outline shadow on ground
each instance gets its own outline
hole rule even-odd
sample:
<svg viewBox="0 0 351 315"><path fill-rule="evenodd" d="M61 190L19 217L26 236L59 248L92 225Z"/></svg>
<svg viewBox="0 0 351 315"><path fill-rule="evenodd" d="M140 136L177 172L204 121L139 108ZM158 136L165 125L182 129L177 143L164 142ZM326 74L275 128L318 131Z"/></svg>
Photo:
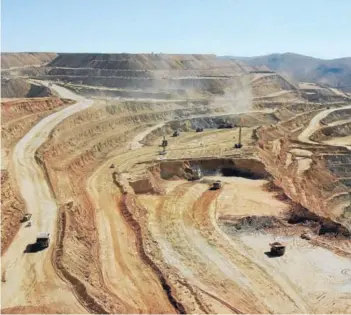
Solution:
<svg viewBox="0 0 351 315"><path fill-rule="evenodd" d="M37 244L38 243L32 243L34 244L29 244L27 245L25 251L24 249L24 253L35 253L41 251L45 249L45 247L42 247Z"/></svg>

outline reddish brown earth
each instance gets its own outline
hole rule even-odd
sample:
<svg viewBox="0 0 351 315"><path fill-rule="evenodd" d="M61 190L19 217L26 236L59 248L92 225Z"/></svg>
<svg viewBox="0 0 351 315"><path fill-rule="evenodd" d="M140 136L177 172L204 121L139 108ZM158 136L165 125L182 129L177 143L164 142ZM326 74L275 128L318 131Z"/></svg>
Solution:
<svg viewBox="0 0 351 315"><path fill-rule="evenodd" d="M73 102L59 99L60 98L44 98L40 99L21 99L2 101L1 106L1 113L2 121L1 132L2 136L1 181L1 214L2 218L1 222L2 234L1 232L2 255L5 253L12 240L15 236L21 224L20 220L25 212L25 204L19 193L14 173L14 166L11 158L15 144L24 135L39 121L44 117L49 115L54 112L63 108Z"/></svg>

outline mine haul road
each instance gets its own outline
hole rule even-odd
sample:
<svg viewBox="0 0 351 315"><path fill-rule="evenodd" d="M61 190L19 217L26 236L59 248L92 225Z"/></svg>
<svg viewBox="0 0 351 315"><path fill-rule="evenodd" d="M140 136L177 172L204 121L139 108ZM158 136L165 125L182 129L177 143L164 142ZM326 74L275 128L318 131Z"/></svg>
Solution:
<svg viewBox="0 0 351 315"><path fill-rule="evenodd" d="M322 119L326 117L333 112L347 109L351 109L351 105L347 105L337 108L333 108L325 110L319 113L315 116L313 118L310 122L308 126L299 134L298 139L299 141L310 144L317 144L319 143L311 140L310 139L310 138L313 134L315 132L321 127L320 122ZM343 146L349 150L351 150L351 146L345 145L339 138L335 141L332 139L323 143L332 146Z"/></svg>
<svg viewBox="0 0 351 315"><path fill-rule="evenodd" d="M2 258L2 274L6 282L2 283L1 308L9 308L17 306L28 306L35 307L36 305L45 306L55 309L58 304L61 310L64 306L67 312L74 313L86 313L86 311L79 303L68 286L58 276L51 262L51 257L54 246L56 230L57 205L42 170L34 158L37 150L48 137L53 128L67 117L91 106L93 102L77 95L61 87L54 85L52 87L61 97L75 100L76 103L44 118L29 131L16 145L12 158L14 165L16 179L22 196L26 204L27 211L32 214L33 223L31 227L22 226L11 245ZM35 253L25 253L27 246L36 241L37 232L49 232L51 241L49 248ZM41 84L48 86L47 82Z"/></svg>

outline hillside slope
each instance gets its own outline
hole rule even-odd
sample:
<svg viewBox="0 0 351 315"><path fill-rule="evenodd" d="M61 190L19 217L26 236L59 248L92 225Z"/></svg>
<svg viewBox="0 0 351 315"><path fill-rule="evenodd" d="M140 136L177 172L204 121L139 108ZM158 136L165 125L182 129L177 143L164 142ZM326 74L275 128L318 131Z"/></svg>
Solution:
<svg viewBox="0 0 351 315"><path fill-rule="evenodd" d="M302 55L290 53L285 53L283 54L273 54L256 57L230 57L236 60L239 60L251 66L266 66L272 70L292 77L297 80L302 81L314 82L328 85L342 89L345 91L351 91L351 58L344 58L328 60L320 59ZM226 58L231 58L229 57L223 57Z"/></svg>
<svg viewBox="0 0 351 315"><path fill-rule="evenodd" d="M43 86L32 84L25 80L20 78L16 78L10 79L2 78L1 83L1 98L22 98L41 97L50 96L51 94L50 90Z"/></svg>
<svg viewBox="0 0 351 315"><path fill-rule="evenodd" d="M49 62L54 59L57 55L56 53L27 53L23 52L25 53L1 53L1 67L2 69L6 69L14 67L19 67L37 65L45 64L45 63Z"/></svg>

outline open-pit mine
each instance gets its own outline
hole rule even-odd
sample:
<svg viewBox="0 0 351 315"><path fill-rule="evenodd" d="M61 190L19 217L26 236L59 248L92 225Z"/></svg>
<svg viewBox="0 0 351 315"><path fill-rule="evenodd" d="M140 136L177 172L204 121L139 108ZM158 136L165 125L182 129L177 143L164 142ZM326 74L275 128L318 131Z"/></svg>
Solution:
<svg viewBox="0 0 351 315"><path fill-rule="evenodd" d="M211 55L120 54L2 54L1 147L1 313L109 314L114 313L194 314L289 313L351 313L351 96L339 90L307 82L293 82L277 73L229 59L224 60Z"/></svg>

